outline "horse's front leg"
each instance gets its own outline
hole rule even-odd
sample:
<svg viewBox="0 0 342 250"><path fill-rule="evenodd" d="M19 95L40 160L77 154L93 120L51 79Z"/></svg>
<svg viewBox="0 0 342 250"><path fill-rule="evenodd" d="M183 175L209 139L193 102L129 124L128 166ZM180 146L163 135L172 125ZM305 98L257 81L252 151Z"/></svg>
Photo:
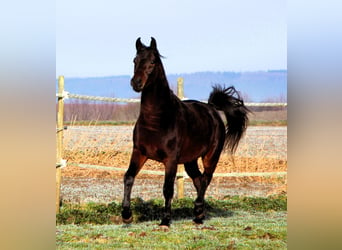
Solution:
<svg viewBox="0 0 342 250"><path fill-rule="evenodd" d="M138 173L147 159L147 157L142 155L140 151L137 149L133 149L129 167L124 177L124 194L122 206L123 207L122 214L122 219L124 223L131 223L133 219L132 213L130 207L131 193L132 187L134 183L135 178Z"/></svg>
<svg viewBox="0 0 342 250"><path fill-rule="evenodd" d="M177 165L176 161L172 161L165 164L165 177L163 189L163 192L165 200L165 204L164 213L160 226L168 226L170 225L171 217L171 205L174 192L174 183L177 171Z"/></svg>

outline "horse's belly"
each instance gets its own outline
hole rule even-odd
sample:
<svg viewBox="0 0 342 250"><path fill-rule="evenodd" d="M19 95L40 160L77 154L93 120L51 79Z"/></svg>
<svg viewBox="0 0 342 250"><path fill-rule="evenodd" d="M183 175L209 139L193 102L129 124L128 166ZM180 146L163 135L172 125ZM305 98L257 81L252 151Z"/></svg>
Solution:
<svg viewBox="0 0 342 250"><path fill-rule="evenodd" d="M136 140L134 143L136 148L138 148L140 152L148 158L154 160L161 162L164 162L166 158L170 156L170 152L167 152L166 148L162 145L162 141L158 137L150 136L152 137L145 138L142 140Z"/></svg>
<svg viewBox="0 0 342 250"><path fill-rule="evenodd" d="M150 131L139 131L141 136L135 136L134 141L135 147L139 149L141 153L150 159L165 163L170 160L176 160L178 164L182 164L187 162L191 162L204 155L208 149L210 145L210 137L205 133L209 132L197 133L196 132L196 136L192 135L193 136L163 136L161 132L157 133Z"/></svg>
<svg viewBox="0 0 342 250"><path fill-rule="evenodd" d="M209 144L197 143L190 143L182 146L179 153L179 158L178 163L180 164L193 161L205 154L205 153L207 150L207 145Z"/></svg>

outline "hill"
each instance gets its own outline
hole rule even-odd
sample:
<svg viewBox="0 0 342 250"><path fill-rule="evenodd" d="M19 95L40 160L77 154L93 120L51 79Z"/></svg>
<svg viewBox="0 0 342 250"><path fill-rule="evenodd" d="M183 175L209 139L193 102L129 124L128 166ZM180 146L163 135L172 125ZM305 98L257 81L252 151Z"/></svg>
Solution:
<svg viewBox="0 0 342 250"><path fill-rule="evenodd" d="M220 84L228 86L234 85L238 91L239 90L246 101L260 102L272 100L277 101L286 101L287 91L287 70L275 70L271 71L243 72L200 72L188 74L172 74L168 75L168 82L175 91L178 77L184 77L184 92L186 97L190 99L207 100L213 84ZM131 76L125 75L123 76L93 77L85 78L65 78L65 90L71 93L87 95L112 97L129 98L139 98L139 94L133 91L130 85L130 80Z"/></svg>

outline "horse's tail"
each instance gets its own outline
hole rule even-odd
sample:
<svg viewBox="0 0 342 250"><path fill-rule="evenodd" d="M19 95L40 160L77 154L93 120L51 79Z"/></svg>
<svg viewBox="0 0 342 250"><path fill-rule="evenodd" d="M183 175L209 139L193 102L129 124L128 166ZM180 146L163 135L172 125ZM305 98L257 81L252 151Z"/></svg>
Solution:
<svg viewBox="0 0 342 250"><path fill-rule="evenodd" d="M251 111L245 106L243 101L239 94L233 86L227 88L216 85L213 89L208 100L208 104L214 105L215 108L224 112L227 121L226 128L225 147L233 153L236 151L238 144L244 133L247 127L248 119L248 113Z"/></svg>

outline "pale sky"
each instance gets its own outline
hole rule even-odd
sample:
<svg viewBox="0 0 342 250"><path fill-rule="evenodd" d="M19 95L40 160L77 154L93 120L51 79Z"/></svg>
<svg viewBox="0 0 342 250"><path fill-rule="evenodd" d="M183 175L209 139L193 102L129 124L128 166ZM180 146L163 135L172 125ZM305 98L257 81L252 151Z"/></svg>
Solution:
<svg viewBox="0 0 342 250"><path fill-rule="evenodd" d="M131 75L133 70L133 58L135 54L135 41L140 36L143 43L149 45L151 35L156 39L159 52L164 56L163 63L167 74L178 74L205 71L250 71L280 69L287 69L287 33L286 0L242 0L238 1L224 0L201 1L197 0L171 1L146 0L142 1L84 0L58 0L56 4L56 76L61 75L68 77L83 77L125 75Z"/></svg>

